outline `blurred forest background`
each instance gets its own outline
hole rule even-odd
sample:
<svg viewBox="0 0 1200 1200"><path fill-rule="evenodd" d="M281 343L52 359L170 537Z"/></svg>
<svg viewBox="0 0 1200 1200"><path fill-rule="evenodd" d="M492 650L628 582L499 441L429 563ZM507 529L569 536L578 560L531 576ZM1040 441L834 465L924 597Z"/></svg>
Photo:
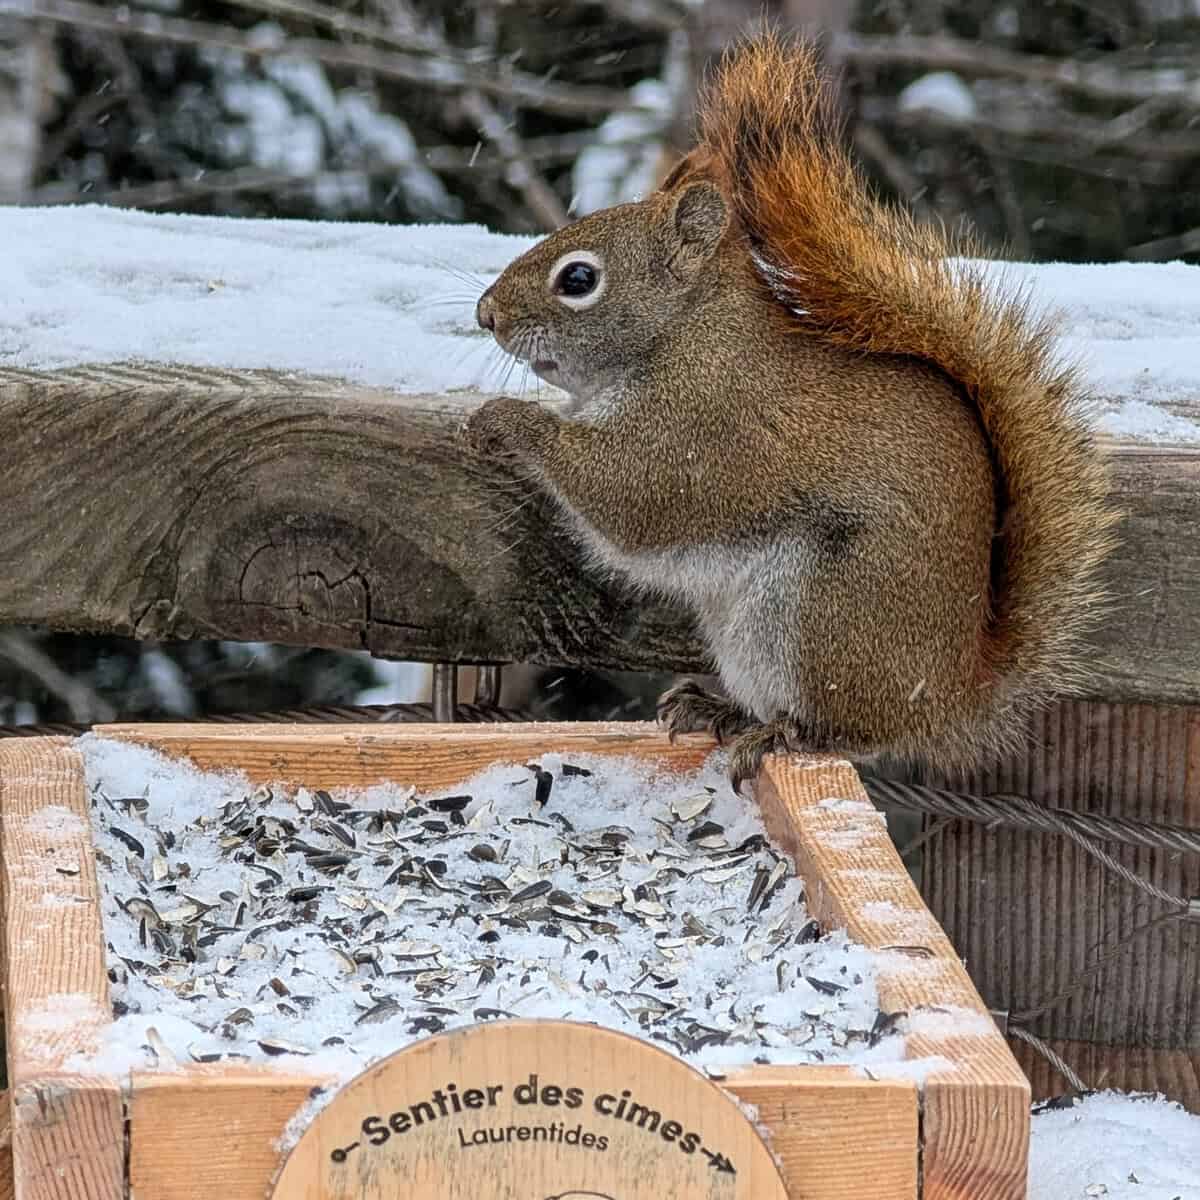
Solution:
<svg viewBox="0 0 1200 1200"><path fill-rule="evenodd" d="M919 215L973 228L1000 254L1031 260L1200 260L1200 0L859 0L631 0L449 3L421 0L0 0L0 204L32 205L93 203L217 215L395 222L464 221L530 234L651 189L688 142L696 84L722 47L766 13L780 26L818 36L839 83L847 137L880 190L915 207ZM421 698L428 688L425 668L301 648L204 642L159 644L0 629L0 725L168 717ZM510 670L504 700L544 716L642 716L662 680Z"/></svg>

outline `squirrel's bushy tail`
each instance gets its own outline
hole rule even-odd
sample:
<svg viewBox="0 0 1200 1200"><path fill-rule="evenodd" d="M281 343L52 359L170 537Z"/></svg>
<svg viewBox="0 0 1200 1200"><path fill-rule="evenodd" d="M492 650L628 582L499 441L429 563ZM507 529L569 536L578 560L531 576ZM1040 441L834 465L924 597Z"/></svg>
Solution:
<svg viewBox="0 0 1200 1200"><path fill-rule="evenodd" d="M858 351L912 356L928 361L958 382L978 409L999 475L1002 521L992 589L992 621L984 668L993 681L994 737L1004 735L1002 708L1013 718L1055 693L1076 691L1086 678L1082 639L1099 609L1098 568L1112 546L1116 511L1109 506L1106 467L1093 442L1083 392L1074 372L1055 359L1050 320L1031 314L1028 296L969 260L978 250L878 200L842 148L840 132L813 48L766 33L732 50L718 70L702 104L697 165L706 164L726 191L766 286L792 315L796 328Z"/></svg>

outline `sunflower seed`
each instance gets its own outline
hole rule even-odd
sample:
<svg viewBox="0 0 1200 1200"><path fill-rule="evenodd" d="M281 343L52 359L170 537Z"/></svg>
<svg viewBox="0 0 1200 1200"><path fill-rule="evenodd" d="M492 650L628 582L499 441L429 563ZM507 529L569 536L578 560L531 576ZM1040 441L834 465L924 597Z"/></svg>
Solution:
<svg viewBox="0 0 1200 1200"><path fill-rule="evenodd" d="M349 797L321 789L227 794L198 817L150 829L145 804L97 802L96 813L118 814L121 836L102 823L101 869L121 880L122 896L108 901L115 920L127 922L127 957L110 959L114 1012L132 1011L125 983L136 979L205 1018L196 1037L177 1046L179 1058L210 1062L265 1055L306 1055L319 1046L355 1047L368 1028L399 1043L458 1024L553 1010L606 1018L683 1053L742 1046L746 1063L785 1050L815 1061L890 1035L898 1021L855 1007L849 991L865 969L809 918L789 865L714 788L645 782L645 810L632 817L630 784L621 784L626 798L606 809L604 772L548 759L530 765L516 787L480 783L453 795L421 797L411 788ZM770 996L741 995L734 972L756 963ZM201 881L239 877L243 878L212 897ZM326 1014L336 1008L344 1024L329 1029Z"/></svg>

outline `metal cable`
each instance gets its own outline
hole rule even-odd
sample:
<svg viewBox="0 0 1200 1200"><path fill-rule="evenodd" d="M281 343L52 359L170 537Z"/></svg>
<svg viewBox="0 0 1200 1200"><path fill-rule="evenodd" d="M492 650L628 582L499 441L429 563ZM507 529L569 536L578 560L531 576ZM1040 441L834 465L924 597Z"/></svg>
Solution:
<svg viewBox="0 0 1200 1200"><path fill-rule="evenodd" d="M1060 1072L1074 1091L1083 1093L1089 1090L1084 1082L1068 1063L1040 1038L1026 1029L1010 1026L1008 1030L1009 1035L1027 1043L1046 1059L1052 1066Z"/></svg>
<svg viewBox="0 0 1200 1200"><path fill-rule="evenodd" d="M873 800L913 810L982 823L1008 825L1045 832L1054 832L1073 837L1077 834L1105 841L1200 854L1200 829L1142 822L1119 817L1079 812L1045 806L1016 795L970 795L876 778L864 778L863 783Z"/></svg>
<svg viewBox="0 0 1200 1200"><path fill-rule="evenodd" d="M326 724L356 722L391 723L434 722L432 704L425 702L386 705L346 706L327 705L261 712L208 715L190 719L189 723L208 724L277 723ZM454 719L459 722L476 724L500 722L505 723L527 722L532 719L520 710L508 709L487 705L459 703L455 710ZM88 731L91 725L79 723L48 723L35 725L0 726L0 736L75 736Z"/></svg>
<svg viewBox="0 0 1200 1200"><path fill-rule="evenodd" d="M939 835L948 825L952 824L955 818L947 816L941 816L899 849L899 855L902 860L906 860L924 845Z"/></svg>
<svg viewBox="0 0 1200 1200"><path fill-rule="evenodd" d="M936 828L953 818L1024 827L1068 837L1105 868L1160 903L1168 904L1172 910L1136 928L1130 936L1091 963L1071 984L1042 1003L1010 1015L1013 1021L1030 1021L1077 995L1095 975L1158 925L1187 917L1200 918L1200 905L1161 888L1120 863L1094 841L1093 837L1151 848L1200 853L1200 832L1179 827L1147 824L1041 806L1019 796L971 796L877 779L863 780L873 800L940 815ZM1011 1030L1032 1044L1035 1036L1024 1031Z"/></svg>
<svg viewBox="0 0 1200 1200"><path fill-rule="evenodd" d="M1176 910L1161 915L1137 927L1129 936L1100 956L1068 986L1044 1001L1030 1008L1010 1013L1010 1020L1016 1022L1027 1022L1035 1019L1075 996L1091 979L1110 963L1120 957L1152 930L1178 918L1182 915Z"/></svg>
<svg viewBox="0 0 1200 1200"><path fill-rule="evenodd" d="M1128 868L1115 859L1093 841L1071 827L1061 831L1103 866L1156 900L1183 911L1176 915L1185 915L1189 909L1189 900L1166 891Z"/></svg>

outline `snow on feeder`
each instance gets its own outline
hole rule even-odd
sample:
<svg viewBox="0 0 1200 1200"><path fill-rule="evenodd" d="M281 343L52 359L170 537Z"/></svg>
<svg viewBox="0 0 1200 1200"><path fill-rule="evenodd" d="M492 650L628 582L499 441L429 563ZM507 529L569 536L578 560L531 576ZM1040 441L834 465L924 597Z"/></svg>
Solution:
<svg viewBox="0 0 1200 1200"><path fill-rule="evenodd" d="M768 759L754 786L755 803L729 795L706 738L669 741L645 725L106 727L87 739L19 739L0 746L14 1172L21 1197L262 1198L277 1181L279 1199L378 1195L346 1170L421 1129L423 1162L445 1169L449 1196L488 1196L478 1133L514 1129L503 1151L546 1196L590 1190L624 1200L664 1186L647 1164L698 1170L709 1195L734 1199L748 1180L758 1196L783 1196L1012 1200L1024 1196L1030 1089L944 934L922 903L852 768L831 758ZM412 1066L473 1045L502 1072L442 1073ZM386 1070L405 1080L368 1113L345 1107ZM293 1187L303 1156L335 1172L326 1190ZM535 1089L538 1120L512 1117L519 1087ZM609 1174L565 1178L557 1167L590 1159ZM569 1038L593 1038L614 1050L571 1052ZM688 1123L670 1111L669 1098L687 1096Z"/></svg>

